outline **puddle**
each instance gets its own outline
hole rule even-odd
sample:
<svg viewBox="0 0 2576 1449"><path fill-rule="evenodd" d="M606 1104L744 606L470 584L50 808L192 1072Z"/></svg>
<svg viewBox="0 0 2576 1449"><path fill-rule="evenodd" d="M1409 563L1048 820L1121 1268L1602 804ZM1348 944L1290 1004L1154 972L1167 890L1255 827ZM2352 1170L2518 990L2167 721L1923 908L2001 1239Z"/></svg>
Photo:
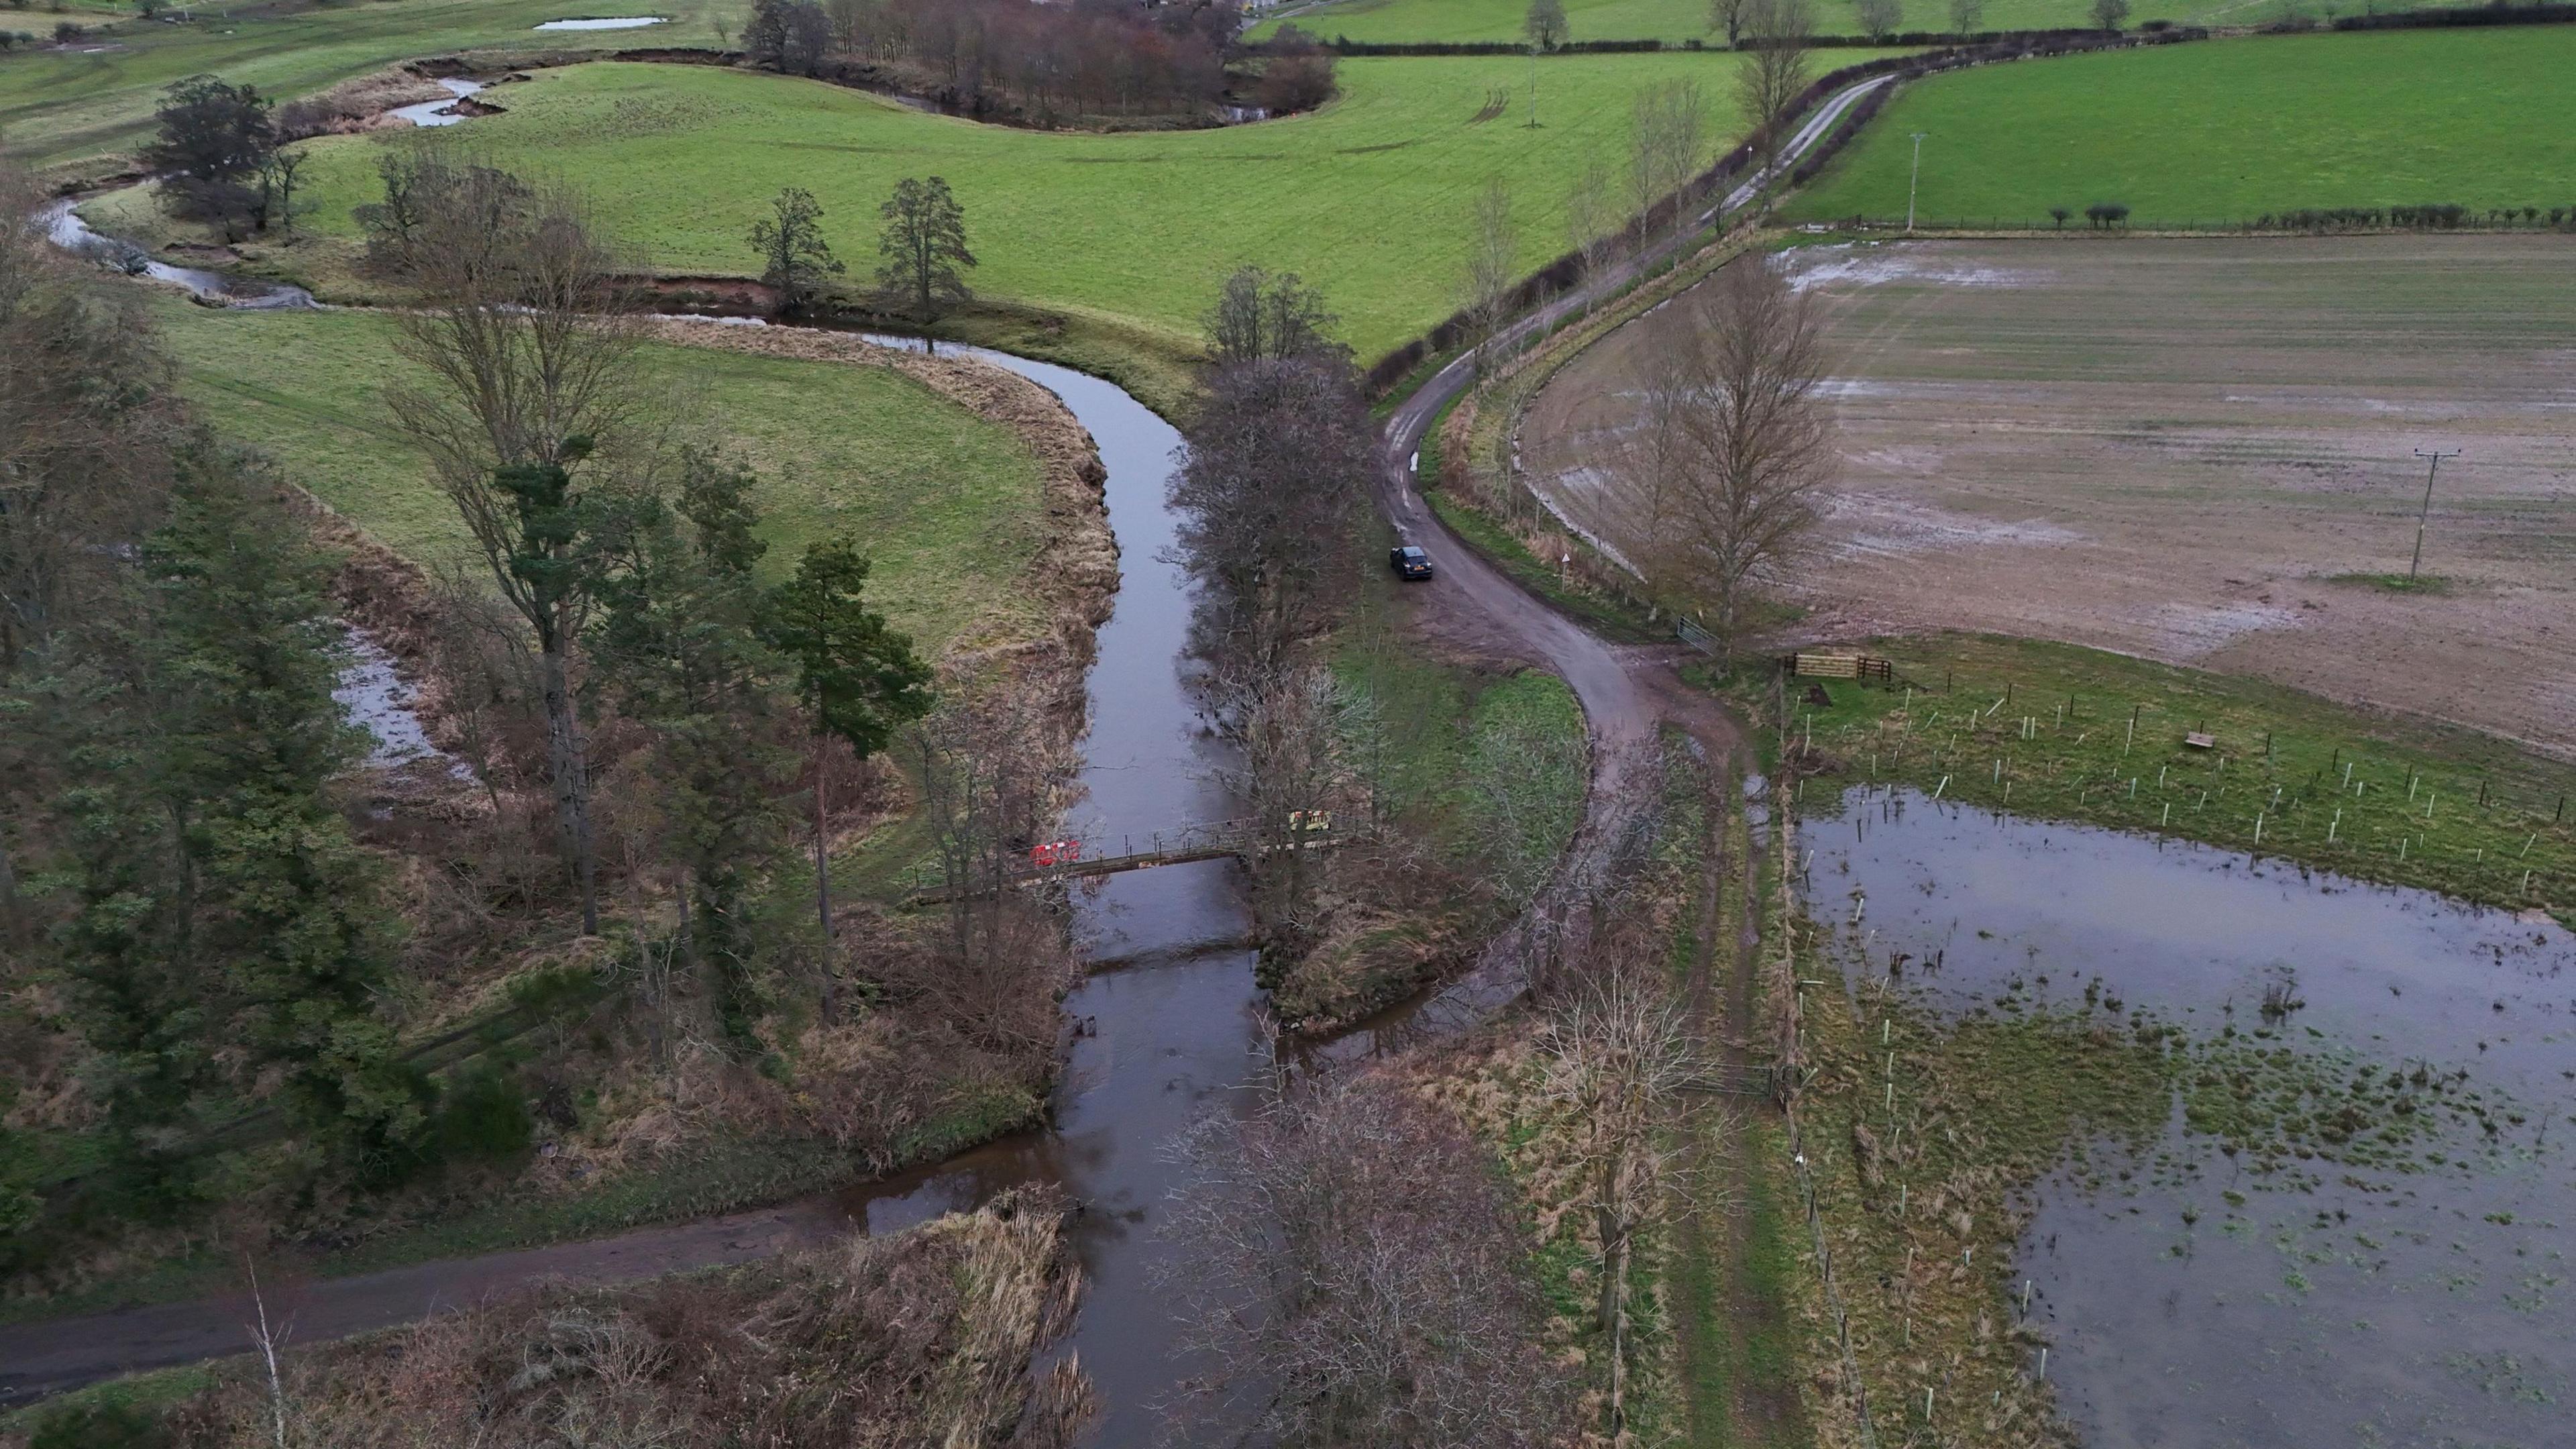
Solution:
<svg viewBox="0 0 2576 1449"><path fill-rule="evenodd" d="M448 99L425 102L393 109L389 114L402 119L417 127L441 127L457 124L471 117L456 108L458 102L485 89L485 83L462 78L444 77L434 81L449 93Z"/></svg>
<svg viewBox="0 0 2576 1449"><path fill-rule="evenodd" d="M541 23L533 27L536 31L609 31L641 28L666 23L667 17L651 17L579 18L557 20Z"/></svg>
<svg viewBox="0 0 2576 1449"><path fill-rule="evenodd" d="M1999 815L1906 791L1851 794L1841 816L1812 820L1811 905L1842 928L1846 951L1880 974L1903 951L1908 991L1941 1008L2084 1010L2088 992L2183 1027L2202 1045L2234 1028L2228 1051L2289 1053L2329 1089L2366 1067L2466 1074L2446 1105L2480 1107L2397 1161L2231 1158L2181 1118L2131 1182L2068 1170L2040 1184L2020 1257L2062 1405L2097 1449L2176 1444L2311 1446L2566 1443L2560 1400L2576 1389L2576 1271L2566 1227L2576 1224L2576 1081L2576 937L2555 924L2199 846ZM2266 1018L2265 991L2284 986L2296 1009Z"/></svg>
<svg viewBox="0 0 2576 1449"><path fill-rule="evenodd" d="M471 768L434 747L413 707L415 691L399 677L393 657L360 629L349 627L347 641L350 660L332 693L351 722L367 730L374 742L365 763L390 771L424 761L446 761L449 774L460 779L472 779Z"/></svg>

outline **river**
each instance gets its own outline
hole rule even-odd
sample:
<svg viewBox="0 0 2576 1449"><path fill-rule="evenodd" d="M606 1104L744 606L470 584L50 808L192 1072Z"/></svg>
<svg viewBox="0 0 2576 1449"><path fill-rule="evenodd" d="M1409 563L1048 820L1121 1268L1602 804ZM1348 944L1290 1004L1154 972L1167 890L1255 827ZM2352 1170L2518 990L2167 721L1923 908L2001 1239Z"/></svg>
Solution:
<svg viewBox="0 0 2576 1449"><path fill-rule="evenodd" d="M1073 1038L1053 1102L1053 1128L1009 1137L935 1166L850 1190L838 1199L850 1218L880 1233L975 1204L1011 1184L1053 1181L1083 1207L1072 1235L1090 1281L1069 1345L1095 1383L1104 1409L1093 1442L1124 1446L1150 1443L1159 1422L1154 1408L1186 1369L1175 1355L1177 1325L1156 1285L1160 1210L1177 1183L1163 1146L1202 1111L1249 1107L1270 1059L1246 937L1249 921L1229 862L1210 862L1100 877L1075 894L1075 928L1087 959L1101 964L1066 1000L1065 1015L1087 1029ZM1086 794L1068 823L1071 833L1098 842L1228 818L1235 813L1216 775L1224 747L1203 731L1182 679L1191 594L1171 555L1177 521L1165 498L1178 432L1119 387L1072 370L978 349L973 354L1053 388L1094 436L1105 468L1108 516L1123 564L1119 590L1089 675L1090 726L1080 778Z"/></svg>

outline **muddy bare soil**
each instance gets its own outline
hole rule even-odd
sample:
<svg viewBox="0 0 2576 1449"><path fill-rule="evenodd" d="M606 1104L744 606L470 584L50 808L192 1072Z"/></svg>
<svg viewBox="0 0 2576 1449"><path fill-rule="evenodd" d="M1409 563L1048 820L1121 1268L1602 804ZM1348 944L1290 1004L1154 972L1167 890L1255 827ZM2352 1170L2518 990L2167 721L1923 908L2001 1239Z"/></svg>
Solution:
<svg viewBox="0 0 2576 1449"><path fill-rule="evenodd" d="M1819 636L1956 628L2051 638L2276 680L2346 701L2441 717L2576 755L2576 290L2565 283L2576 252L2558 237L1943 242L1806 248L1787 262L1825 304L1844 463L1825 550L1790 581ZM1557 376L1521 433L1530 476L1580 522L1604 479L1597 465L1633 412L1629 381L1691 313L1676 304L1622 330ZM2335 576L2407 571L2426 474L2415 448L2463 449L2441 467L2423 565L2450 585L2441 595L2401 595Z"/></svg>
<svg viewBox="0 0 2576 1449"><path fill-rule="evenodd" d="M1935 1013L2126 1013L2180 1027L2189 1039L2168 1131L2136 1158L2094 1152L2035 1186L2013 1280L2030 1282L2030 1317L2060 1403L2092 1449L2174 1445L2532 1445L2567 1443L2566 1396L2576 1389L2576 1278L2566 1226L2576 1222L2576 935L2550 921L2472 907L2423 892L2375 887L2208 847L2013 817L1876 790L1853 792L1839 818L1811 820L1811 905L1837 924L1848 968L1882 979L1903 955L1902 985Z"/></svg>

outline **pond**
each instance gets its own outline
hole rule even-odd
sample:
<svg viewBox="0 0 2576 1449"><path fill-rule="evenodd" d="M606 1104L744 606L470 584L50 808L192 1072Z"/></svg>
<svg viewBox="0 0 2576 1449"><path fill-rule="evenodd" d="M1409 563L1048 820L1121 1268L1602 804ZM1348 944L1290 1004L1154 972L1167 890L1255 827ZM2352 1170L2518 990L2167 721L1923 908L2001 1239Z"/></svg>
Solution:
<svg viewBox="0 0 2576 1449"><path fill-rule="evenodd" d="M2560 1402L2576 1385L2576 1308L2566 1228L2576 1222L2576 1174L2562 1145L2576 1130L2576 936L2544 916L2486 910L2420 891L2377 887L2215 848L2016 817L1874 788L1808 825L1810 904L1838 926L1849 965L1882 976L1900 953L1908 993L1937 1010L2021 1013L2123 1006L2188 1032L2195 1062L2220 1060L2309 1094L2293 1100L2323 1123L2342 1085L2404 1073L2440 1124L2402 1152L2355 1152L2310 1135L2294 1151L2228 1153L2183 1110L2131 1176L2071 1165L2037 1186L2016 1272L2029 1282L2062 1407L2100 1449L2173 1444L2532 1444L2569 1442Z"/></svg>

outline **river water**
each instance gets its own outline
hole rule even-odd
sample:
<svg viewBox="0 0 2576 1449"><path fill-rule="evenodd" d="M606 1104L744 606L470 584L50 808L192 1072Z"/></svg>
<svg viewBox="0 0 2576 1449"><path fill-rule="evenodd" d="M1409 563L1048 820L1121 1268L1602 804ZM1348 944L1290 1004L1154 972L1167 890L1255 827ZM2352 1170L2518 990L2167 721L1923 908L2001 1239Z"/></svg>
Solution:
<svg viewBox="0 0 2576 1449"><path fill-rule="evenodd" d="M1245 938L1249 922L1230 863L1209 862L1099 877L1075 894L1075 925L1087 959L1103 963L1066 1000L1066 1016L1091 1030L1072 1039L1048 1130L1010 1137L935 1166L850 1190L840 1203L875 1233L973 1205L1015 1183L1055 1182L1083 1207L1072 1234L1090 1281L1071 1343L1105 1406L1093 1442L1126 1447L1150 1443L1160 1422L1155 1407L1188 1367L1175 1355L1176 1323L1155 1286L1158 1220L1177 1179L1162 1148L1203 1111L1248 1108L1270 1058ZM1202 730L1182 677L1191 595L1171 555L1177 521L1165 498L1178 432L1114 384L1051 365L976 349L974 354L1053 388L1094 436L1105 468L1108 515L1123 560L1120 588L1089 676L1090 724L1080 778L1086 794L1068 822L1070 832L1096 842L1228 818L1235 812L1215 774L1223 748Z"/></svg>
<svg viewBox="0 0 2576 1449"><path fill-rule="evenodd" d="M1911 954L1910 989L1938 1010L2083 1010L2088 989L2190 1031L2295 1060L2309 1082L2348 1082L2361 1067L2469 1074L2448 1097L2484 1107L2393 1165L2293 1158L2268 1174L2176 1119L2131 1177L2070 1167L2040 1184L2016 1271L2033 1282L2033 1318L2046 1329L2060 1401L2097 1449L2157 1445L2544 1445L2576 1442L2564 1405L2576 1386L2576 1163L2563 1148L2576 1131L2576 938L2548 918L2481 909L2426 892L2371 886L2214 848L1995 814L1904 792L1854 792L1841 816L1811 822L1813 896L1820 915L1845 921L1845 951L1883 973L1893 952ZM2261 1015L2264 991L2287 982L2300 1006L2284 1018Z"/></svg>

